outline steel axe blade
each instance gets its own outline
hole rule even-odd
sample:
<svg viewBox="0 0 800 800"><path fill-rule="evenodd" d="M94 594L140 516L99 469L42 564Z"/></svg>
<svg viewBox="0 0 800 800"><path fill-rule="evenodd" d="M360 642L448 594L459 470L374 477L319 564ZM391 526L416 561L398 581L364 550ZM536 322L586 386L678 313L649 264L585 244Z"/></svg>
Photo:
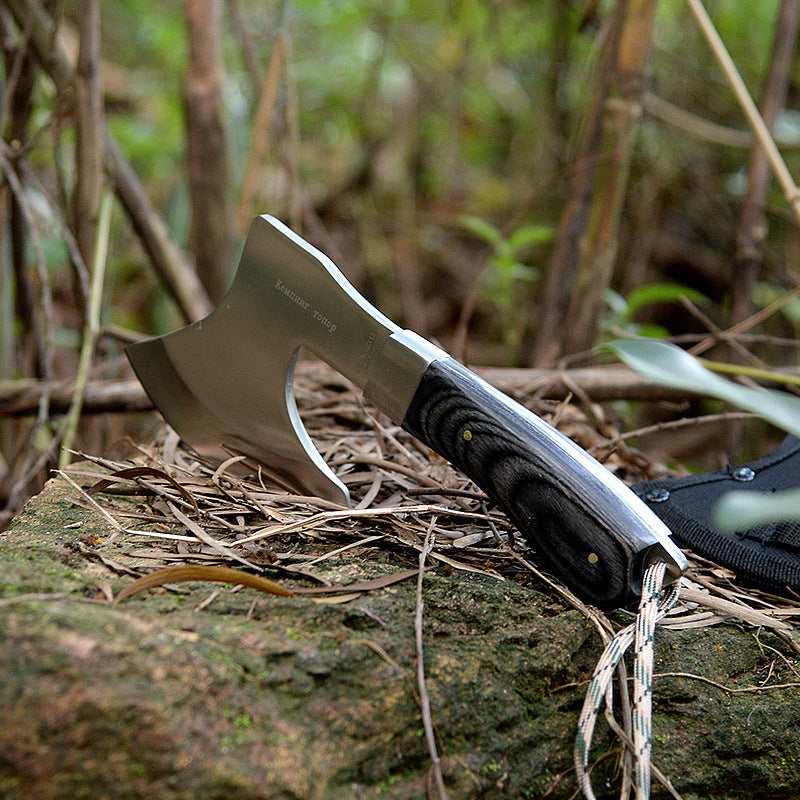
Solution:
<svg viewBox="0 0 800 800"><path fill-rule="evenodd" d="M669 530L632 491L573 442L535 415L483 381L443 352L411 331L402 330L366 301L329 259L271 216L260 216L252 223L232 286L218 308L205 319L173 333L129 346L126 352L146 391L172 427L200 453L218 459L237 452L256 459L287 485L347 504L348 491L316 451L299 418L293 392L294 368L300 347L305 347L360 387L368 399L395 421L464 471L502 508L536 551L539 559L578 594L603 606L619 605L640 594L644 568L657 557L666 561L674 578L686 568L685 557L669 538Z"/></svg>

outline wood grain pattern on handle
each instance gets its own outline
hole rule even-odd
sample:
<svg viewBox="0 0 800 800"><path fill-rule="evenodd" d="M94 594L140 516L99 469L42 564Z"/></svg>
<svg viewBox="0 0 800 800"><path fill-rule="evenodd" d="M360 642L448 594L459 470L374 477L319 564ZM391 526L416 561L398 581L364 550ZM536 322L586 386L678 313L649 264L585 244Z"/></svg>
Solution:
<svg viewBox="0 0 800 800"><path fill-rule="evenodd" d="M607 471L549 425L497 391L454 360L432 362L425 371L403 421L403 427L468 475L507 515L535 551L540 565L564 581L577 595L604 607L620 606L636 597L636 573L641 571L641 553L655 543L654 537L642 533L640 524L627 525L626 492L630 491Z"/></svg>

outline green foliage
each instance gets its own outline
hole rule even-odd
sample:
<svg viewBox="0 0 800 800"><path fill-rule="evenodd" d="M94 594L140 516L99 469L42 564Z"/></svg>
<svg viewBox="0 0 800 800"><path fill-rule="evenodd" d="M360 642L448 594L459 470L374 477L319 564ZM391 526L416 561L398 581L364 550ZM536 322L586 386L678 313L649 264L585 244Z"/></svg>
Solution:
<svg viewBox="0 0 800 800"><path fill-rule="evenodd" d="M314 0L297 0L289 4L285 22L293 38L293 69L301 101L300 129L324 148L325 157L333 157L339 169L360 155L362 144L379 140L390 144L401 130L415 141L417 185L434 197L456 190L492 202L483 192L489 175L500 173L507 186L493 197L504 207L512 196L508 184L522 192L530 174L545 174L544 144L551 121L547 114L530 114L532 100L546 104L550 42L557 34L570 41L567 31L558 29L562 14L543 13L558 4L540 1L538 12L522 2L503 3L502 13L493 13L489 5L471 0L442 4L402 0L395 2L318 2ZM305 165L316 179L323 180L319 160ZM258 11L252 15L257 26Z"/></svg>
<svg viewBox="0 0 800 800"><path fill-rule="evenodd" d="M105 0L102 5L102 57L115 68L105 79L108 102L107 122L117 141L140 175L152 188L168 177L173 181L180 175L184 130L183 112L180 89L187 58L184 14L180 3L150 0Z"/></svg>
<svg viewBox="0 0 800 800"><path fill-rule="evenodd" d="M495 7L473 0L434 4L415 0L271 0L244 0L236 5L263 77L277 31L284 28L292 42L291 76L298 101L299 148L292 169L308 197L322 197L349 181L373 147L370 197L348 197L363 238L385 231L386 213L394 210L398 188L411 186L424 202L459 194L471 214L509 219L534 186L554 179L570 154L558 150L583 113L597 46L596 28L586 24L584 5L542 0L533 4L511 0ZM102 6L104 59L129 73L116 111L117 87L111 85L110 128L157 201L178 241L185 245L186 197L182 169L184 124L180 88L186 62L185 13L178 0L110 0ZM651 69L657 94L674 100L676 89L691 110L741 128L741 118L729 93L716 87L711 107L701 97L712 61L681 0L666 0L659 5ZM770 47L778 0L768 0L745 10L739 3L718 0L710 9L752 87L761 83ZM232 15L222 15L229 115L235 177L241 182L257 91L245 62L241 40ZM484 296L502 310L532 299L532 293L513 291L536 278L529 267L507 269L515 254L495 252L493 274L487 275ZM674 129L649 127L643 131L641 168L661 167L674 157L674 171L686 169L682 153L693 163L699 156L693 148L674 148ZM263 185L280 185L286 150L277 140L286 124L287 88L282 84ZM634 324L631 299L608 298L612 309L608 324L636 334L663 335L665 331ZM563 184L556 178L536 214L545 227L555 225ZM261 196L262 207L283 216L282 198L272 189ZM390 274L392 266L367 259L366 268L373 276ZM376 258L387 259L391 248L370 247ZM75 16L73 2L65 4L65 16ZM693 66L676 70L676 57ZM607 15L610 3L597 13Z"/></svg>
<svg viewBox="0 0 800 800"><path fill-rule="evenodd" d="M601 333L605 339L622 334L629 336L642 336L654 338L662 338L669 335L669 331L657 324L635 322L635 316L643 309L661 304L679 302L683 297L698 305L708 300L700 291L674 284L658 283L649 283L636 288L625 297L610 288L604 294L604 299L610 311L601 323Z"/></svg>
<svg viewBox="0 0 800 800"><path fill-rule="evenodd" d="M555 232L549 227L532 225L523 227L506 236L496 227L478 216L464 215L459 220L462 226L491 247L492 252L489 258L489 268L485 275L483 284L486 297L503 311L511 311L514 303L514 284L518 281L535 281L538 276L538 269L520 261L522 253L532 246L551 241Z"/></svg>
<svg viewBox="0 0 800 800"><path fill-rule="evenodd" d="M790 522L800 519L800 490L786 490L772 494L748 491L731 492L721 497L714 511L714 521L721 530L729 532L743 531L769 522Z"/></svg>
<svg viewBox="0 0 800 800"><path fill-rule="evenodd" d="M677 346L662 341L641 339L624 339L612 343L608 346L623 362L639 373L659 384L711 396L757 414L777 426L800 437L800 397L779 391L740 385L723 378L706 368L699 360Z"/></svg>
<svg viewBox="0 0 800 800"><path fill-rule="evenodd" d="M520 292L520 284L532 284L538 277L538 269L523 262L523 255L533 247L551 241L555 231L548 226L534 225L523 226L506 236L493 224L477 216L465 215L460 217L461 226L492 248L481 282L481 293L484 299L496 306L503 316L506 344L515 347L521 339L526 321L526 304L520 301L529 297L527 292Z"/></svg>

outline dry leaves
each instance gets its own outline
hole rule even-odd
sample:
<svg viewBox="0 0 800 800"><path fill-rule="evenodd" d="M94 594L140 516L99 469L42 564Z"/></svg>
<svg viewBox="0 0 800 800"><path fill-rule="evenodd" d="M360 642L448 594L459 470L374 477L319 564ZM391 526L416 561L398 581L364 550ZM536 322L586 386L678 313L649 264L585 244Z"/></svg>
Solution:
<svg viewBox="0 0 800 800"><path fill-rule="evenodd" d="M390 553L405 566L415 563L427 537L435 543L428 554L429 563L529 583L558 595L561 603L589 611L566 590L535 571L530 555L502 513L490 507L484 495L466 478L397 427L364 407L359 396L342 377L316 368L307 376L299 369L295 388L302 417L319 450L350 490L355 507L344 508L323 499L290 494L270 484L255 464L249 477L241 477L241 457L233 457L221 465L206 464L184 449L172 432L153 446L139 447L133 461L120 462L85 455L87 463L64 474L83 503L103 515L116 531L112 538L114 553L96 551L96 556L118 572L142 576L138 588L177 581L180 573L187 580L221 580L219 568L229 569L225 582L253 586L269 574L269 582L290 594L304 593L314 586L328 594L359 594L416 574L415 569L404 569L359 586L334 586L314 567L345 552L365 559ZM800 602L738 588L730 572L693 557L680 604L663 625L674 629L700 627L731 619L776 631L796 647L789 635L800 618ZM619 448L619 438L594 405L585 413L571 403L549 404L528 398L526 404L598 453L606 452L606 465L624 479L640 479L641 459ZM154 578L151 573L168 567L174 571ZM177 573L176 566L203 568Z"/></svg>

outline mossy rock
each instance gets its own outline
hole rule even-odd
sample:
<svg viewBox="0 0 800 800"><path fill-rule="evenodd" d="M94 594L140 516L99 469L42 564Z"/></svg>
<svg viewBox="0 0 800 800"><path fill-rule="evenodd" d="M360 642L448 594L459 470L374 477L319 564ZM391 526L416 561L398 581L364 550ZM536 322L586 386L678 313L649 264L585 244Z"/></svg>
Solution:
<svg viewBox="0 0 800 800"><path fill-rule="evenodd" d="M0 538L0 796L9 800L80 798L229 799L424 798L430 763L415 691L414 580L402 582L341 605L321 605L308 598L267 597L227 588L202 611L195 608L209 593L208 585L188 584L175 592L139 595L116 607L96 598L98 581L108 581L117 591L132 580L87 554L81 542L107 540L113 532L99 514L76 505L74 490L56 478ZM424 576L426 675L446 783L452 798L569 798L577 790L571 770L575 728L585 686L602 646L589 621L530 588L480 575L457 571ZM699 630L659 632L657 672L699 675L714 683L687 677L656 678L653 759L686 800L800 797L800 693L796 687L742 691L762 684L795 683L792 657L781 640L727 623ZM353 581L404 568L409 564L338 558L320 562L339 581ZM592 775L598 798L618 797L617 759L613 754L601 759ZM601 724L594 752L601 757L614 743ZM653 798L670 796L656 784Z"/></svg>

